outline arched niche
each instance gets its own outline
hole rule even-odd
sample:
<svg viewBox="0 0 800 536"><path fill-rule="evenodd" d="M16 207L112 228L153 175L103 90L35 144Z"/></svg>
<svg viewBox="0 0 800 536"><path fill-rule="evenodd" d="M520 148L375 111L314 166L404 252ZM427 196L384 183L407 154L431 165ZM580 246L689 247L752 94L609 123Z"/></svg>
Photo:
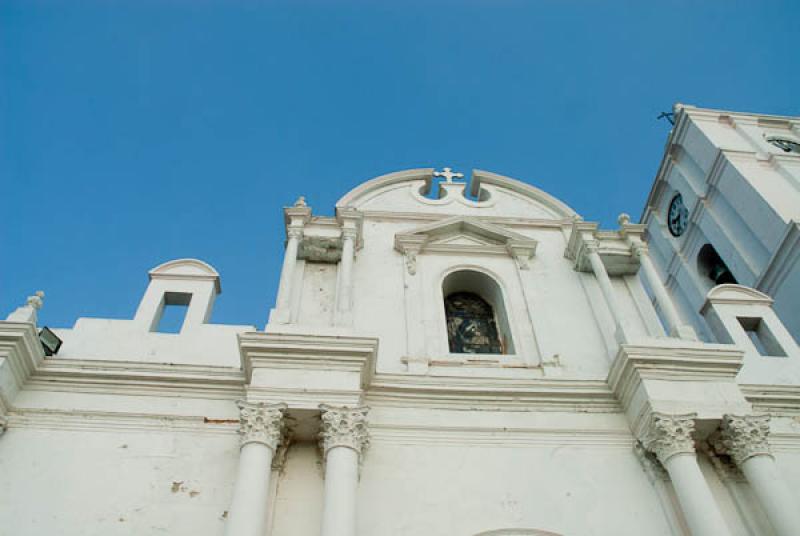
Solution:
<svg viewBox="0 0 800 536"><path fill-rule="evenodd" d="M447 309L453 304L449 300L454 297L459 297L465 302L469 295L473 295L488 305L500 344L499 354L515 354L515 348L502 289L494 278L480 271L469 269L458 269L447 274L442 281L442 295L445 309L446 333L448 340L448 347L452 353L471 353L469 352L452 352L453 345L451 339L453 335L451 310ZM472 305L478 307L480 302L474 301ZM484 336L490 337L492 333L483 333ZM480 328L480 321L474 324ZM474 353L493 353L484 351Z"/></svg>

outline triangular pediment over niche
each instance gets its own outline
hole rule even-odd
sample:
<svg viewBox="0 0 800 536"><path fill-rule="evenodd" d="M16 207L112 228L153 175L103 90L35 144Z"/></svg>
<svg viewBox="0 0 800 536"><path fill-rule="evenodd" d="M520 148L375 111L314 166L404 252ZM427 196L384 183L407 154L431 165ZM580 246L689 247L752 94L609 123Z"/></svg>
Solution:
<svg viewBox="0 0 800 536"><path fill-rule="evenodd" d="M479 236L475 234L461 233L460 234L448 235L441 237L432 237L428 243L428 245L445 245L478 246L499 246L504 245L505 241L500 241L494 238L483 236Z"/></svg>
<svg viewBox="0 0 800 536"><path fill-rule="evenodd" d="M415 258L418 253L431 252L477 254L509 255L517 259L522 269L528 269L527 260L534 255L537 242L533 239L481 219L463 216L456 216L409 230L395 235L395 248L406 255Z"/></svg>

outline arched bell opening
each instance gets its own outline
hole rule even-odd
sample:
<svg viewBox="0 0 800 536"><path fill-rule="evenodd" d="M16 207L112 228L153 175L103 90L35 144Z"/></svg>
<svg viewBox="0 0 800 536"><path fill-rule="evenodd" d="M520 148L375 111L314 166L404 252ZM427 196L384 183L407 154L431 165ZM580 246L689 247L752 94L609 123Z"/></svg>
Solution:
<svg viewBox="0 0 800 536"><path fill-rule="evenodd" d="M698 251L697 262L697 268L700 275L713 282L713 285L728 284L737 284L737 280L728 267L711 244L706 244Z"/></svg>

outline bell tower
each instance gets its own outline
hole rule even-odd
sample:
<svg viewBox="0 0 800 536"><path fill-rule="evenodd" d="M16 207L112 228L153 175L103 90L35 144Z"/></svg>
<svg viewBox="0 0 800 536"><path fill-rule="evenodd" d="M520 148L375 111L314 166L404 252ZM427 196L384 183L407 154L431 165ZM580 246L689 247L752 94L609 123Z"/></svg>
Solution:
<svg viewBox="0 0 800 536"><path fill-rule="evenodd" d="M775 300L774 309L795 339L800 339L800 312L796 297L800 294L800 129L800 118L772 116L704 109L678 104L674 107L674 126L668 137L665 152L641 219L646 228L652 257L684 320L694 325L702 339L713 341L717 338L702 320L701 309L710 290L720 284L740 284L757 289Z"/></svg>

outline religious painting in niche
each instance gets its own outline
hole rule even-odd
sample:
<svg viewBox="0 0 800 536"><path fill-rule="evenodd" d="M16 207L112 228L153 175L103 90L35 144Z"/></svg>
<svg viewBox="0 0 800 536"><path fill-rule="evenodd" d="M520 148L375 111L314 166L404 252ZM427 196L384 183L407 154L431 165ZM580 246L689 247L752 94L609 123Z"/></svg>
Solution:
<svg viewBox="0 0 800 536"><path fill-rule="evenodd" d="M477 295L469 292L457 292L446 296L445 301L445 307L450 353L503 354L503 349L499 336L493 309L490 304Z"/></svg>

